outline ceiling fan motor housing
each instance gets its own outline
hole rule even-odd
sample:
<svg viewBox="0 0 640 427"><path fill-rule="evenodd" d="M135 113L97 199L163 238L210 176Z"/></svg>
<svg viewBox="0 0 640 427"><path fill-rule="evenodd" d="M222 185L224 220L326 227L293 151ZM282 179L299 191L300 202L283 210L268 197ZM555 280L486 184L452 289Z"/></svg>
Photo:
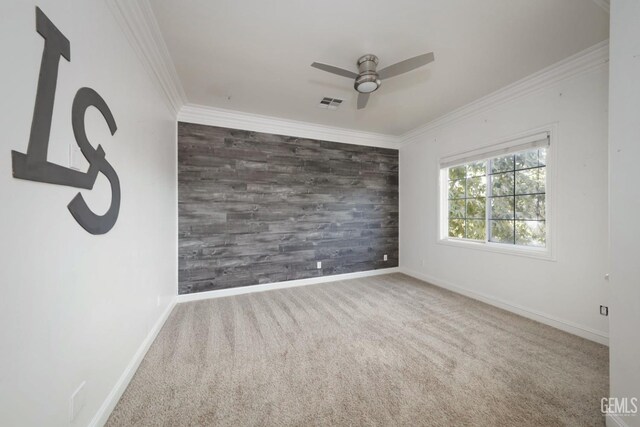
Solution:
<svg viewBox="0 0 640 427"><path fill-rule="evenodd" d="M359 58L357 62L359 74L355 81L354 88L361 93L369 93L373 92L379 88L381 83L376 69L378 64L378 59L376 55L368 54Z"/></svg>

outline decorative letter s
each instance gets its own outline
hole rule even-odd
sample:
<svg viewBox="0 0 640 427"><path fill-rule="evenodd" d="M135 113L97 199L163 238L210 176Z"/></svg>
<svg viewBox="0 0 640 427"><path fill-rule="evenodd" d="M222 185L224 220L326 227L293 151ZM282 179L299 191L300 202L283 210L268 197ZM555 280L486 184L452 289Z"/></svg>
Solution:
<svg viewBox="0 0 640 427"><path fill-rule="evenodd" d="M120 205L120 185L118 177L114 169L105 159L105 153L100 144L95 150L87 138L85 128L85 112L89 106L93 106L101 112L107 123L112 135L117 131L116 124L110 110L101 96L92 89L84 87L77 91L72 108L72 123L74 135L83 155L91 165L87 174L91 175L93 168L97 177L98 171L104 174L110 183L112 195L110 207L104 215L98 216L89 209L80 191L69 204L68 209L79 224L91 234L104 234L112 228L118 217Z"/></svg>

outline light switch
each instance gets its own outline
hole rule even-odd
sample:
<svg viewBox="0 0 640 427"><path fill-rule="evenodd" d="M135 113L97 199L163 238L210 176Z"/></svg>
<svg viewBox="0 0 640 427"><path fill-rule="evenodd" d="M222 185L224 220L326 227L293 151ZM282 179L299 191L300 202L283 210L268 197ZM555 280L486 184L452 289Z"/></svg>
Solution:
<svg viewBox="0 0 640 427"><path fill-rule="evenodd" d="M78 171L82 170L84 165L86 161L79 147L75 144L71 144L69 147L69 166L70 168Z"/></svg>

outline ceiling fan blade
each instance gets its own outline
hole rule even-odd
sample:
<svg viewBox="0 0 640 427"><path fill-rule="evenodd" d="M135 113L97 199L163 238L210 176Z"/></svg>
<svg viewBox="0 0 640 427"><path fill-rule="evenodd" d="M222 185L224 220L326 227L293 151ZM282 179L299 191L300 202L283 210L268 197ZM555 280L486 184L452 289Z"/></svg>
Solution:
<svg viewBox="0 0 640 427"><path fill-rule="evenodd" d="M363 109L366 107L370 94L371 93L360 93L358 94L357 103L357 108L358 110Z"/></svg>
<svg viewBox="0 0 640 427"><path fill-rule="evenodd" d="M354 79L359 76L357 73L337 67L321 63L315 62L311 64L311 66L318 69L331 73L345 77Z"/></svg>
<svg viewBox="0 0 640 427"><path fill-rule="evenodd" d="M380 79L385 79L393 77L413 70L434 61L434 56L433 52L429 53L410 58L387 67L383 69L378 72Z"/></svg>

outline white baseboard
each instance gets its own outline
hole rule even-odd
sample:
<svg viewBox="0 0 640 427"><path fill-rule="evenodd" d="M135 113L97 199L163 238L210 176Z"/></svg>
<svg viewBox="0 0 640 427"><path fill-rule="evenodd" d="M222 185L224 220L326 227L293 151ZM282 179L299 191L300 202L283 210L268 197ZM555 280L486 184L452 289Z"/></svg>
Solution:
<svg viewBox="0 0 640 427"><path fill-rule="evenodd" d="M177 300L178 303L237 295L258 292L294 287L310 285L352 279L395 273L401 270L397 267L389 268L359 272L334 275L294 280L246 286L188 294L178 295Z"/></svg>
<svg viewBox="0 0 640 427"><path fill-rule="evenodd" d="M608 335L596 330L535 310L505 301L486 294L477 292L425 274L401 267L400 272L418 279L429 283L486 303L553 327L564 331L596 342L608 346L609 342Z"/></svg>
<svg viewBox="0 0 640 427"><path fill-rule="evenodd" d="M104 425L127 387L151 345L160 331L175 306L176 302L174 297L148 334L132 358L122 374L109 394L89 424L89 427L100 427Z"/></svg>
<svg viewBox="0 0 640 427"><path fill-rule="evenodd" d="M607 414L606 417L606 426L609 427L629 427L627 423L623 421L622 417L618 415L611 414Z"/></svg>

